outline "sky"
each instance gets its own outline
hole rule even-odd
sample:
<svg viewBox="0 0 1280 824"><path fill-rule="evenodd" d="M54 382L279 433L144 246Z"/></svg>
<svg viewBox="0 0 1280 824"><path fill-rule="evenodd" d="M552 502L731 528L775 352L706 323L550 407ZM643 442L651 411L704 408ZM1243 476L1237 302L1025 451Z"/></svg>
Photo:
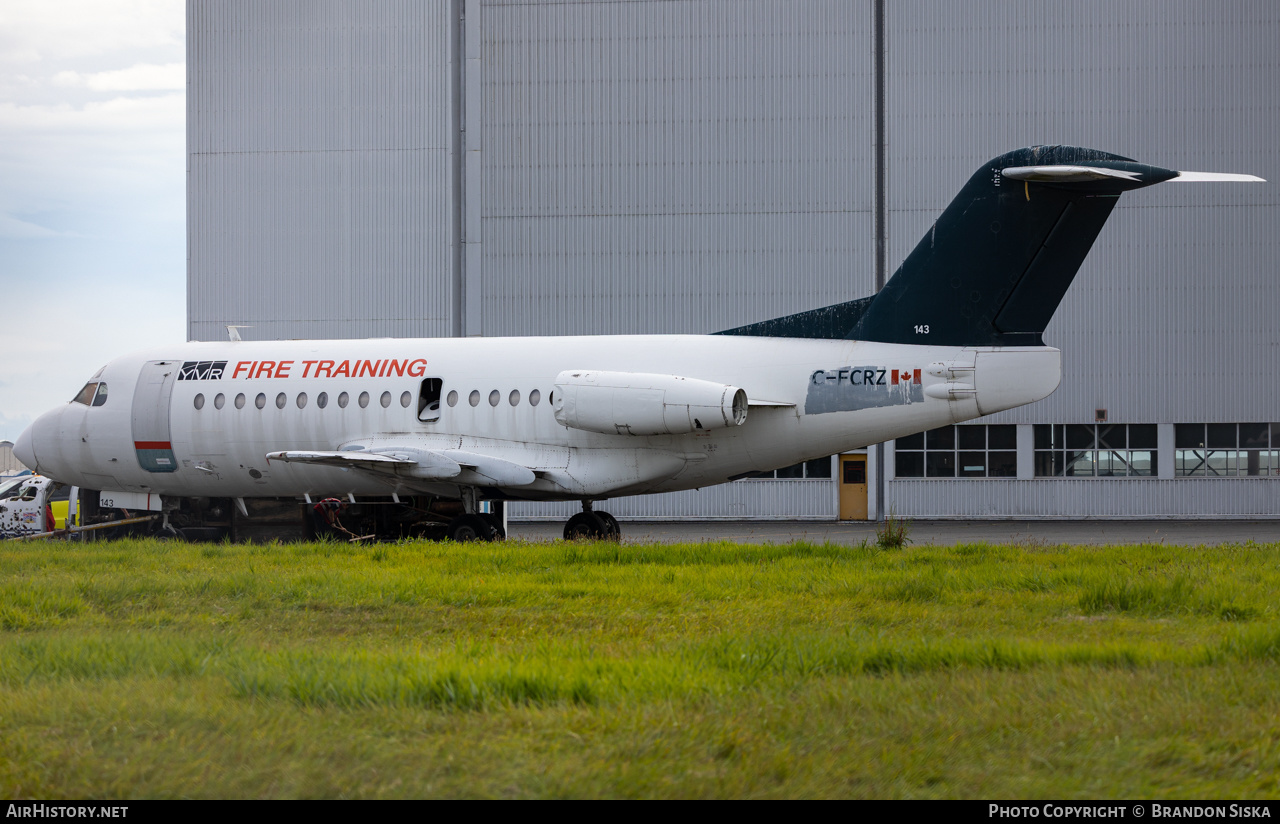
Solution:
<svg viewBox="0 0 1280 824"><path fill-rule="evenodd" d="M183 0L0 0L0 353L0 440L14 440L39 413L67 401L106 361L142 346L186 339L185 100L185 16Z"/></svg>

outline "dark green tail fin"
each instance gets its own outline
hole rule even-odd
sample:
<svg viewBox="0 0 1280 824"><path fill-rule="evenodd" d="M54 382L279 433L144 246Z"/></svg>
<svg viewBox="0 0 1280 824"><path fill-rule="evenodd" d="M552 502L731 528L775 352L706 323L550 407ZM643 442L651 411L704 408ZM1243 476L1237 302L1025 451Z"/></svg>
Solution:
<svg viewBox="0 0 1280 824"><path fill-rule="evenodd" d="M870 340L891 343L949 345L1042 345L1042 334L1121 193L1171 179L1179 173L1096 150L1064 146L1043 146L1013 151L992 160L975 173L881 291L875 296L733 329L719 334Z"/></svg>

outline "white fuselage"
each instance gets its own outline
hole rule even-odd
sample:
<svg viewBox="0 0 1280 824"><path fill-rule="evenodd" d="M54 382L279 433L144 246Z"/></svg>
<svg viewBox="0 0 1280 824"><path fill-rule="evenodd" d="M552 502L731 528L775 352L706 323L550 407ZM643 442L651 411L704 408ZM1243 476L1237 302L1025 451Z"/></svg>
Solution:
<svg viewBox="0 0 1280 824"><path fill-rule="evenodd" d="M390 477L358 469L267 461L267 453L293 450L371 450L387 445L467 452L533 469L537 480L517 486L488 486L483 496L536 500L601 498L702 487L972 418L1038 400L1053 391L1060 379L1060 352L1051 348L975 348L912 346L853 341L721 336L597 336L593 337L420 339L189 343L157 348L113 360L95 379L109 386L102 405L71 402L40 417L22 439L44 474L87 488L159 493L168 496L271 497L419 492L458 496L459 483ZM561 425L551 402L558 374L577 369L668 375L741 387L752 405L743 424L673 435L606 434ZM439 419L421 421L418 401L424 379L441 380ZM180 373L164 387L158 382L175 369Z"/></svg>

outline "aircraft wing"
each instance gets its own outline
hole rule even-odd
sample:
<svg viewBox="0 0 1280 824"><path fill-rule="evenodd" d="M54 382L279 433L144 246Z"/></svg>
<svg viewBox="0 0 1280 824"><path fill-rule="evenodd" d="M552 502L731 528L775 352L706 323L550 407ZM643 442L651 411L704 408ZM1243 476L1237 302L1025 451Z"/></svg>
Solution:
<svg viewBox="0 0 1280 824"><path fill-rule="evenodd" d="M300 463L370 471L402 478L453 482L472 485L499 486L524 486L535 482L536 476L532 469L505 459L468 451L452 449L426 449L415 446L380 446L375 452L356 449L333 451L282 451L267 453L267 459L290 463Z"/></svg>

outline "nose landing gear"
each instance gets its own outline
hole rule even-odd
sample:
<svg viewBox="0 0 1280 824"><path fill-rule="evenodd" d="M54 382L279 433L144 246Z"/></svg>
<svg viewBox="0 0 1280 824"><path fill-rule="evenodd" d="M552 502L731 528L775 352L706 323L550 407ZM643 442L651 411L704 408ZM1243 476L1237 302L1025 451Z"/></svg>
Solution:
<svg viewBox="0 0 1280 824"><path fill-rule="evenodd" d="M621 533L619 522L610 513L592 510L592 502L588 500L582 501L583 511L572 516L565 526L564 540L597 540L620 541Z"/></svg>

